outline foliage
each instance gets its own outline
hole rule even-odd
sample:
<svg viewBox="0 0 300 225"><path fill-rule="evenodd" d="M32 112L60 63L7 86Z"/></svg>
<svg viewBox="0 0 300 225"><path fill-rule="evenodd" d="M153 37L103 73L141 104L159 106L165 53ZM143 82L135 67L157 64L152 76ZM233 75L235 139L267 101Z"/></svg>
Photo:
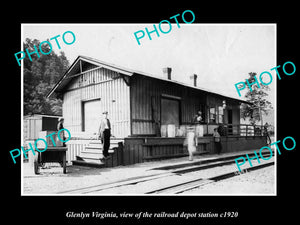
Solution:
<svg viewBox="0 0 300 225"><path fill-rule="evenodd" d="M245 95L246 100L251 103L253 103L251 105L247 104L242 104L241 111L241 116L244 120L248 118L251 124L255 126L256 122L260 121L260 118L259 107L264 115L268 115L268 110L273 109L271 103L272 102L267 101L266 98L269 94L265 91L269 91L270 89L269 87L261 84L259 89L256 84L251 86L252 90L251 92L250 89L248 85L246 85L247 91ZM256 73L250 71L248 81L250 83L256 82L254 76L256 76Z"/></svg>
<svg viewBox="0 0 300 225"><path fill-rule="evenodd" d="M52 99L46 98L46 96L59 79L62 74L68 69L69 63L63 51L58 56L53 50L49 55L45 55L39 52L40 57L35 53L31 55L32 60L31 62L28 56L23 59L24 61L23 76L24 74L24 115L33 114L37 113L41 114L62 115L62 102L60 99L50 98ZM26 38L25 43L23 43L24 49L28 49L29 53L34 51L34 44L38 48L40 41L35 39L33 40ZM49 52L50 50L49 46L44 43L41 47L44 52Z"/></svg>

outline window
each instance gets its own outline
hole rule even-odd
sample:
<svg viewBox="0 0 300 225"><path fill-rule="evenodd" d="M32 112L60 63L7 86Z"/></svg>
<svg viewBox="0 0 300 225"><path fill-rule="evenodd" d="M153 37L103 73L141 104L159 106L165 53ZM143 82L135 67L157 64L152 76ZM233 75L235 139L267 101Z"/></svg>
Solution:
<svg viewBox="0 0 300 225"><path fill-rule="evenodd" d="M224 110L222 106L210 106L208 110L209 116L209 123L224 123Z"/></svg>
<svg viewBox="0 0 300 225"><path fill-rule="evenodd" d="M57 129L58 118L56 117L48 117L44 116L43 118L42 116L42 131L50 130L50 131L54 130L58 130Z"/></svg>
<svg viewBox="0 0 300 225"><path fill-rule="evenodd" d="M209 110L209 122L212 123L216 123L216 111L215 107L210 107Z"/></svg>
<svg viewBox="0 0 300 225"><path fill-rule="evenodd" d="M218 106L218 123L223 123L224 119L224 111L222 106Z"/></svg>

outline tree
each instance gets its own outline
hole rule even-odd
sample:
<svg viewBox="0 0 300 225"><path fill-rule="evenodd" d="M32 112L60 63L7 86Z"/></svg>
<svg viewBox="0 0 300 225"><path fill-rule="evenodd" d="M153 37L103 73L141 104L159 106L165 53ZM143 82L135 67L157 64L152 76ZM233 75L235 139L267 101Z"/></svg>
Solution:
<svg viewBox="0 0 300 225"><path fill-rule="evenodd" d="M59 79L62 74L66 71L69 66L69 63L63 51L58 55L53 51L48 55L44 55L41 53L39 53L40 57L38 57L36 53L31 55L32 61L27 57L24 58L24 66L23 70L24 80L24 115L37 113L41 114L62 115L62 100L53 98L49 99L46 96ZM24 49L28 49L29 53L34 51L34 44L38 48L40 41L35 39L33 40L27 38L23 44L24 45ZM50 52L50 47L45 44L41 46L43 52Z"/></svg>
<svg viewBox="0 0 300 225"><path fill-rule="evenodd" d="M269 87L264 85L260 84L260 88L256 85L251 85L252 91L250 91L250 89L248 85L246 85L247 89L247 91L245 95L246 100L251 103L253 103L251 105L247 104L242 104L241 111L241 116L244 120L248 118L251 124L254 125L259 121L261 121L261 117L263 112L265 115L268 115L268 111L273 108L271 102L267 101L266 98L269 94L265 91L269 91L270 89ZM255 78L256 74L255 72L250 72L249 75L248 82L251 83L255 82Z"/></svg>

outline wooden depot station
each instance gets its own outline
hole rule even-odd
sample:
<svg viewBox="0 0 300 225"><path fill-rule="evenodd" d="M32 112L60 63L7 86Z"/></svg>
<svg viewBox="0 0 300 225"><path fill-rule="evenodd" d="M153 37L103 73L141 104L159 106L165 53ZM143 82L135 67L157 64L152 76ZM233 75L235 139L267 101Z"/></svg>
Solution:
<svg viewBox="0 0 300 225"><path fill-rule="evenodd" d="M191 75L193 86L173 80L171 76L171 68L163 68L164 78L145 73L124 68L85 56L78 56L69 68L49 93L47 97L55 97L63 99L63 116L65 120L64 126L71 132L72 138L67 144L67 161L82 165L111 167L121 165L125 165L166 158L186 156L188 151L183 147L187 126L193 125L193 119L197 112L201 110L204 120L204 137L198 137L199 144L197 150L199 154L214 154L213 129L219 126L223 126L226 132L221 138L223 148L222 152L232 152L259 148L265 145L266 139L260 127L240 124L240 107L241 103L248 104L248 102L203 89L197 86L197 75ZM102 161L102 146L96 135L103 110L108 110L114 136L111 140L111 159Z"/></svg>

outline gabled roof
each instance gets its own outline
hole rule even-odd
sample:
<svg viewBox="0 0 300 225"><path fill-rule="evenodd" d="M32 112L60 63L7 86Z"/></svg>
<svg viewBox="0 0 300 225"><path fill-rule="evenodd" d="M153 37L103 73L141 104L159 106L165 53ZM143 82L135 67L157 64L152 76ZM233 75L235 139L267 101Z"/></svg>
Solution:
<svg viewBox="0 0 300 225"><path fill-rule="evenodd" d="M81 68L83 63L87 63L95 65L98 69L102 67L119 73L127 76L131 76L135 74L137 74L156 79L162 80L168 82L177 84L186 87L199 90L217 95L245 103L250 104L252 104L244 100L224 95L223 94L200 87L197 86L197 87L184 83L175 80L171 80L164 78L155 76L151 74L135 70L129 69L109 63L100 60L85 56L79 55L75 60L69 68L60 79L47 95L47 97L49 97L55 92L59 92L63 90L66 85L70 82L72 78L81 74Z"/></svg>
<svg viewBox="0 0 300 225"><path fill-rule="evenodd" d="M118 66L88 57L84 56L78 56L69 68L55 85L47 95L47 97L50 97L54 92L58 92L62 90L71 80L70 78L80 75L81 71L82 63L89 63L94 65L100 68L101 67L106 68L119 73L129 76L130 76L134 73L131 70L125 69Z"/></svg>

